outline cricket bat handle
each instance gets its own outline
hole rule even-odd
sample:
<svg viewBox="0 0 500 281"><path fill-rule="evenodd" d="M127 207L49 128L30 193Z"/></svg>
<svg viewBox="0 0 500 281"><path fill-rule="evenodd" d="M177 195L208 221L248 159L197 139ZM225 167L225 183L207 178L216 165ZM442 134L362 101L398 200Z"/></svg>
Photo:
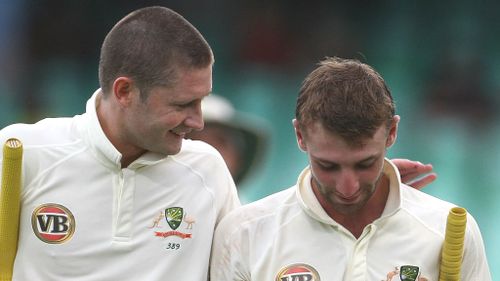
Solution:
<svg viewBox="0 0 500 281"><path fill-rule="evenodd" d="M17 250L19 227L20 205L20 196L22 167L23 147L21 141L12 137L6 141L3 148L3 159L1 180L0 201L0 281L8 281L12 280L14 262Z"/></svg>
<svg viewBox="0 0 500 281"><path fill-rule="evenodd" d="M459 281L463 255L465 231L467 222L467 211L463 208L459 207L455 207L450 210L447 220L444 244L443 247L441 260L439 281Z"/></svg>

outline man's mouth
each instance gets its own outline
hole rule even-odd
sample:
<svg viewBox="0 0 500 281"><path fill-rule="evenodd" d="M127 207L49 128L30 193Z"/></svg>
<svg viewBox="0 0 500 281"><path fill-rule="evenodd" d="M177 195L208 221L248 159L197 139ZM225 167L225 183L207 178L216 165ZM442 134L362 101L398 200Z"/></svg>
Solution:
<svg viewBox="0 0 500 281"><path fill-rule="evenodd" d="M362 192L358 191L357 192L349 196L346 196L340 193L336 192L336 196L341 200L345 202L352 202L356 201L359 197L361 193Z"/></svg>
<svg viewBox="0 0 500 281"><path fill-rule="evenodd" d="M170 132L182 138L184 138L186 134L190 133L186 131L178 131L170 130Z"/></svg>

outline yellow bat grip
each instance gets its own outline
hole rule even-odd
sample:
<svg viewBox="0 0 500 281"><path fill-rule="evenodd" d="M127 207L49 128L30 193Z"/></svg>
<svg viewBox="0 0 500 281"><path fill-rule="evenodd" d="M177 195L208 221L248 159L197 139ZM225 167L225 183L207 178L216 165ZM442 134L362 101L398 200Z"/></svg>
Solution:
<svg viewBox="0 0 500 281"><path fill-rule="evenodd" d="M442 249L442 253L440 269L439 281L459 281L463 254L464 241L467 218L467 211L463 208L459 207L455 207L450 210L447 221L444 244Z"/></svg>
<svg viewBox="0 0 500 281"><path fill-rule="evenodd" d="M11 138L4 143L3 152L3 158L0 197L0 281L8 281L12 280L13 269L14 261L17 249L19 226L21 178L23 149L21 141L17 139Z"/></svg>

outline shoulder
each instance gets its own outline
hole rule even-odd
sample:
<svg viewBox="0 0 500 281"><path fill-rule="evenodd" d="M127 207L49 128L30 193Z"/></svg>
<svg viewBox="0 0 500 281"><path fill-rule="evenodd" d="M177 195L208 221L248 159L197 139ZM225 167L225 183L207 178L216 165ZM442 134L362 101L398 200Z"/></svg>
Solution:
<svg viewBox="0 0 500 281"><path fill-rule="evenodd" d="M209 144L205 142L196 140L184 139L182 144L182 148L180 152L173 157L180 161L187 161L194 162L206 160L211 161L223 162L224 161L222 157L218 151L214 147Z"/></svg>
<svg viewBox="0 0 500 281"><path fill-rule="evenodd" d="M22 142L24 159L31 163L51 163L56 159L60 159L65 156L85 150L86 146L82 145L82 139L78 132L75 121L80 117L76 116L72 118L50 118L44 119L34 124L14 124L4 128L0 132L0 145L3 145L7 139L16 138Z"/></svg>
<svg viewBox="0 0 500 281"><path fill-rule="evenodd" d="M183 140L181 151L177 155L172 155L171 160L199 178L205 186L212 190L217 190L229 188L234 188L234 182L227 166L220 153L213 147L206 143L201 141Z"/></svg>
<svg viewBox="0 0 500 281"><path fill-rule="evenodd" d="M402 183L401 191L403 206L404 207L410 210L417 210L415 209L424 210L429 210L432 212L445 212L451 208L457 206L449 202L441 199L421 191L406 185Z"/></svg>
<svg viewBox="0 0 500 281"><path fill-rule="evenodd" d="M450 209L456 206L449 202L445 201L433 196L403 184L401 189L402 203L402 209L408 212L407 213L433 229L439 229L439 233L444 230L443 223L445 221Z"/></svg>
<svg viewBox="0 0 500 281"><path fill-rule="evenodd" d="M217 222L230 211L240 205L234 181L226 164L219 152L213 147L206 143L201 141L183 140L182 149L178 154L172 156L170 160L183 167L182 170L188 173L199 181L206 190L211 193L214 200L214 205L219 211Z"/></svg>
<svg viewBox="0 0 500 281"><path fill-rule="evenodd" d="M416 219L429 230L434 232L444 239L448 235L452 235L446 233L448 225L453 225L454 232L461 228L455 224L448 221L452 209L458 206L450 202L448 202L406 186L403 190L403 205L409 215ZM466 216L465 237L463 244L464 248L464 255L463 266L464 264L463 276L464 280L475 280L477 276L481 276L478 280L491 280L489 276L489 271L485 252L485 248L480 229L478 224L474 217L471 213L467 212ZM453 210L454 214L457 211Z"/></svg>
<svg viewBox="0 0 500 281"><path fill-rule="evenodd" d="M291 220L296 216L298 212L303 212L299 204L298 204L295 192L296 190L295 186L270 195L264 198L242 206L229 213L221 222L219 232L225 232L227 234L245 231L254 231L260 229L266 229L270 234L274 229L278 229L284 224Z"/></svg>
<svg viewBox="0 0 500 281"><path fill-rule="evenodd" d="M80 117L76 116L71 118L47 118L32 124L24 124L20 123L7 126L0 131L0 142L3 143L10 138L16 138L22 141L24 147L35 146L54 145L71 143L77 140L78 138L74 121Z"/></svg>
<svg viewBox="0 0 500 281"><path fill-rule="evenodd" d="M88 147L82 144L83 142L77 131L74 121L79 116L72 118L54 118L44 119L34 124L14 124L4 128L0 132L0 144L3 145L7 139L16 138L21 141L23 149L23 170L25 185L28 185L45 171L59 167L67 160L85 151ZM2 161L0 156L0 162Z"/></svg>
<svg viewBox="0 0 500 281"><path fill-rule="evenodd" d="M417 219L423 224L424 224L429 228L442 234L444 234L447 219L453 207L460 207L455 204L420 191L408 186L404 185L402 187L402 208L407 211L407 213ZM475 228L478 226L473 216L469 213L467 213L467 224Z"/></svg>
<svg viewBox="0 0 500 281"><path fill-rule="evenodd" d="M219 152L213 146L201 141L183 140L181 151L177 154L172 156L171 159L180 165L184 166L193 172L198 174L203 177L214 178L212 177L222 176L224 177L231 176L224 160Z"/></svg>

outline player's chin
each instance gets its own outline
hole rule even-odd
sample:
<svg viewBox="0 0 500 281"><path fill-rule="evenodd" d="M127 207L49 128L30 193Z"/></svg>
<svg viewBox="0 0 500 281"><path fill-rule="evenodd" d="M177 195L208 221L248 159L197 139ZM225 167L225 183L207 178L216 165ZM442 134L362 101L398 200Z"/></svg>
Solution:
<svg viewBox="0 0 500 281"><path fill-rule="evenodd" d="M161 144L162 145L157 145L155 150L152 152L155 152L166 155L173 155L177 154L181 151L183 138L165 138Z"/></svg>
<svg viewBox="0 0 500 281"><path fill-rule="evenodd" d="M346 202L342 200L340 200L336 199L334 205L336 210L341 213L346 215L353 214L360 210L363 206L363 203L362 203L358 201L352 201Z"/></svg>
<svg viewBox="0 0 500 281"><path fill-rule="evenodd" d="M161 153L163 154L170 155L174 155L180 152L182 147L182 141L174 141L176 142L171 142L166 144L165 146L161 148Z"/></svg>
<svg viewBox="0 0 500 281"><path fill-rule="evenodd" d="M165 155L175 155L179 153L181 149L181 147L175 147L177 148L172 147L168 147L170 148L161 149L161 151L156 151L159 153Z"/></svg>
<svg viewBox="0 0 500 281"><path fill-rule="evenodd" d="M169 155L173 155L177 154L181 151L182 145L182 138L181 140L177 140L174 142L168 143L166 147L164 149L166 153L165 154Z"/></svg>

